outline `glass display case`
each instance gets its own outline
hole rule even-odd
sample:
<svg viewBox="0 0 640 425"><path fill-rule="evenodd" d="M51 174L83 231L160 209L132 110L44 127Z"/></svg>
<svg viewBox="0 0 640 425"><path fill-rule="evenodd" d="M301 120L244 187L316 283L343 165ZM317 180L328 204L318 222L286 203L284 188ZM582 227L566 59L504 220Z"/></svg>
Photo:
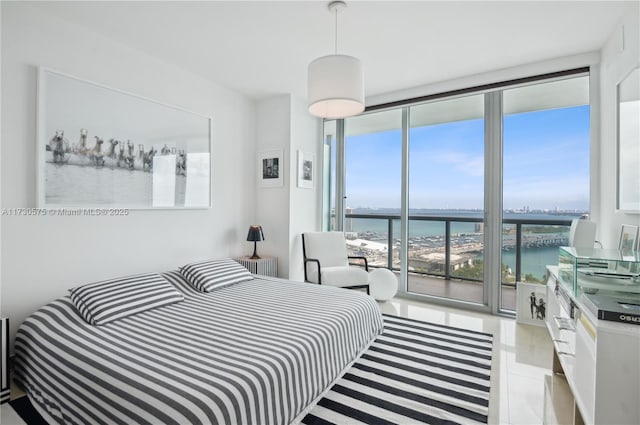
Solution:
<svg viewBox="0 0 640 425"><path fill-rule="evenodd" d="M559 280L563 287L577 298L584 294L591 295L595 294L607 296L614 296L618 298L640 299L640 252L634 251L625 252L620 250L592 248L560 247L559 254Z"/></svg>

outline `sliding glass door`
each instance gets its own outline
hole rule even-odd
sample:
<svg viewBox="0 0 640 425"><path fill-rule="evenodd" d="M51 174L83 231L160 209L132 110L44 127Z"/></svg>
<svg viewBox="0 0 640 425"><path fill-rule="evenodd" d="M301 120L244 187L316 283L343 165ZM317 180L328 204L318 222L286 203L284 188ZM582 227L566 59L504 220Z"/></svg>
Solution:
<svg viewBox="0 0 640 425"><path fill-rule="evenodd" d="M483 267L484 243L484 103L483 94L438 101L410 107L409 159L408 234L407 248L408 256L407 292L480 304L484 303Z"/></svg>

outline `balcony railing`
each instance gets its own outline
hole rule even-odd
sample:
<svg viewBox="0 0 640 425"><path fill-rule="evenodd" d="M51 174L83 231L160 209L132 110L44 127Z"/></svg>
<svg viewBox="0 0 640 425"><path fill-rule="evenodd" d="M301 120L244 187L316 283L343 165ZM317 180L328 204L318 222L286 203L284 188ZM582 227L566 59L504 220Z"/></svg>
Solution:
<svg viewBox="0 0 640 425"><path fill-rule="evenodd" d="M532 246L559 246L568 244L568 228L572 221L568 219L503 218L503 250L515 249L515 273L513 282L503 280L502 284L512 284L522 281L523 269L522 255L523 249ZM428 275L434 275L448 279L452 277L464 280L481 281L481 279L462 276L452 272L452 223L474 223L481 225L483 221L482 217L454 216L441 216L409 215L409 229L412 222L438 222L444 224L444 256L443 273L436 273L413 270L413 272ZM386 242L387 262L386 267L393 270L400 270L394 263L394 245L400 243L399 239L394 238L394 222L399 223L400 215L370 214L357 214L351 213L344 216L348 219L386 220ZM541 226L549 227L548 232L524 232L523 228L531 227ZM484 251L482 232L476 232L475 239L483 245L470 248L475 251ZM345 231L350 231L348 221L345 226ZM554 229L555 225L564 228ZM515 226L515 235L512 234ZM383 226L377 226L379 230ZM383 235L385 232L377 232Z"/></svg>

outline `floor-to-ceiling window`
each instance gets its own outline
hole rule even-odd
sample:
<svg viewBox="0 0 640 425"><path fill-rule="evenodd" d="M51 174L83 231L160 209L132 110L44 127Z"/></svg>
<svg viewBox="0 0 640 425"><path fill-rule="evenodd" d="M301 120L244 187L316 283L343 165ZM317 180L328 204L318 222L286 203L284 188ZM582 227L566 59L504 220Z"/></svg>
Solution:
<svg viewBox="0 0 640 425"><path fill-rule="evenodd" d="M335 199L329 208L332 222L341 224L330 228L347 231L350 250L370 257L374 266L391 268L399 273L403 293L490 306L493 311L515 309L517 282L542 282L546 264L557 263L558 246L566 245L570 219L589 213L589 77L587 69L574 71L478 88L463 95L455 93L434 96L346 119L325 122L325 130L338 135L337 140L325 136L325 141L334 150L324 158L332 163L324 172L329 173ZM490 212L503 224L488 230L484 221ZM501 107L484 110L485 101L499 99ZM493 157L499 158L502 167L489 166ZM496 193L501 204L486 201ZM503 128L503 132L484 128Z"/></svg>
<svg viewBox="0 0 640 425"><path fill-rule="evenodd" d="M407 288L408 292L482 304L484 299L483 268L484 234L484 108L483 94L436 101L410 107L409 160L409 172L408 267Z"/></svg>
<svg viewBox="0 0 640 425"><path fill-rule="evenodd" d="M375 113L372 113L345 120L345 177L344 181L345 193L344 197L345 217L344 226L349 250L352 255L366 255L370 265L374 267L387 267L399 270L399 261L398 248L400 244L399 222L400 218L401 197L398 189L401 185L401 150L402 146L401 131L401 111L397 109Z"/></svg>
<svg viewBox="0 0 640 425"><path fill-rule="evenodd" d="M588 75L573 78L537 83L504 90L503 95L504 122L503 151L503 230L501 308L515 311L516 302L512 289L518 282L541 283L545 281L546 265L557 263L559 245L568 245L568 226L562 223L589 214L589 113L589 84Z"/></svg>

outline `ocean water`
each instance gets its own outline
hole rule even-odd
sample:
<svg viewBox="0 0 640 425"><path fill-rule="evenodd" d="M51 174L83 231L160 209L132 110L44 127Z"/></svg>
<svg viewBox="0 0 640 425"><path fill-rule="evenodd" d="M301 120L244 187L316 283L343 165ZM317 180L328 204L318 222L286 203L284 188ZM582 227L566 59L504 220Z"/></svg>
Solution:
<svg viewBox="0 0 640 425"><path fill-rule="evenodd" d="M385 235L385 241L388 229L388 221L385 219L373 219L347 218L345 222L345 229L348 231L359 232L373 232ZM409 224L409 237L420 237L444 235L445 227L444 222L422 221L411 220ZM455 222L451 224L451 234L468 233L475 233L476 223ZM400 220L393 220L393 235L400 235Z"/></svg>
<svg viewBox="0 0 640 425"><path fill-rule="evenodd" d="M537 278L543 278L546 274L546 265L558 263L559 246L543 246L529 248L523 247L521 251L521 275L530 274ZM361 234L374 233L379 235L379 241L387 243L388 221L385 219L373 219L347 218L345 224L347 231L357 232ZM425 237L444 237L445 229L445 222L420 221L414 220L409 222L409 239ZM482 235L477 233L476 225L480 223L451 222L451 237L466 235L467 238L482 241ZM502 263L512 269L515 274L516 258L515 249L502 250ZM544 218L560 220L576 218L575 216L546 215L542 214L530 215L517 214L505 217L538 219ZM398 239L400 232L400 220L393 220L393 231L394 239ZM453 216L448 212L442 211L439 216ZM481 217L481 214L471 215Z"/></svg>
<svg viewBox="0 0 640 425"><path fill-rule="evenodd" d="M522 248L521 253L521 275L524 279L525 274L530 274L539 279L544 279L546 275L546 265L558 265L559 247L555 246L548 247ZM516 262L515 255L515 250L502 250L502 263L510 267L515 274L515 266Z"/></svg>

